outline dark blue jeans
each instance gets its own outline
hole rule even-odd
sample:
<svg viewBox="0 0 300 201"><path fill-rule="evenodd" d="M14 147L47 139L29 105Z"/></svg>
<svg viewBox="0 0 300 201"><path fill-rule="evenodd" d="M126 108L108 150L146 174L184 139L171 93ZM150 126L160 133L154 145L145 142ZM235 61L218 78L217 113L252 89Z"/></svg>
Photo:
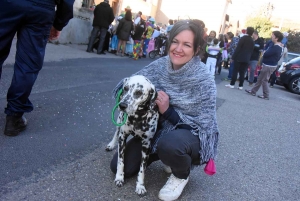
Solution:
<svg viewBox="0 0 300 201"><path fill-rule="evenodd" d="M144 39L143 50L143 55L147 55L148 43L149 45L150 39Z"/></svg>
<svg viewBox="0 0 300 201"><path fill-rule="evenodd" d="M87 51L92 51L93 47L93 45L100 31L99 44L97 48L97 53L99 53L103 51L103 46L107 32L107 30L108 29L104 28L98 26L94 26L92 31L91 34L88 46Z"/></svg>
<svg viewBox="0 0 300 201"><path fill-rule="evenodd" d="M228 79L232 79L232 74L234 66L234 62L232 62L234 61L230 62L229 72L228 75Z"/></svg>
<svg viewBox="0 0 300 201"><path fill-rule="evenodd" d="M200 156L199 152L200 148L200 142L199 137L192 134L189 130L183 129L178 129L169 132L160 138L158 142L157 149L157 153L153 154L150 154L147 165L149 166L154 161L160 160L166 165L170 166L174 175L178 178L185 179L189 176L191 167L192 164L199 165L200 163ZM139 172L142 154L141 155L142 145L140 138L132 138L127 142L125 151L124 160L124 171L125 177L131 177L135 175ZM115 153L112 160L110 165L112 172L116 173L117 171L118 153Z"/></svg>
<svg viewBox="0 0 300 201"><path fill-rule="evenodd" d="M19 115L33 110L33 106L28 98L31 92L32 88L43 65L45 49L49 35L55 16L55 4L54 0L36 1L33 0L9 1L4 0L0 2L0 78L1 74L2 66L9 54L12 42L15 35L17 32L17 43L13 78L7 94L7 106L5 109L5 113L9 115Z"/></svg>

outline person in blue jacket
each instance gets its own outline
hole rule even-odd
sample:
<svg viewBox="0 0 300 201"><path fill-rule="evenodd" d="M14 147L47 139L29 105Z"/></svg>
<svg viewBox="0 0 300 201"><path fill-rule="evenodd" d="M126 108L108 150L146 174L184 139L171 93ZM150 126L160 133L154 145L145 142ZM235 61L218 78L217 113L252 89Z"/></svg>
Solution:
<svg viewBox="0 0 300 201"><path fill-rule="evenodd" d="M255 96L260 87L262 86L263 91L263 95L259 95L258 97L266 100L269 100L269 94L268 81L272 73L276 70L278 61L279 61L283 53L283 48L281 42L283 38L283 34L279 31L273 31L272 34L271 39L273 43L273 45L269 46L265 52L264 52L262 60L262 68L256 82L254 86L251 90L244 90L248 93L254 96Z"/></svg>
<svg viewBox="0 0 300 201"><path fill-rule="evenodd" d="M10 1L0 1L0 77L1 79L2 66L9 54L12 42L12 41L17 32L17 43L13 78L7 94L7 107L5 108L6 122L4 134L8 136L15 136L25 129L27 124L27 121L23 115L24 113L33 111L33 106L31 102L28 98L31 92L32 88L43 65L45 50L51 29L51 38L56 38L59 36L59 32L66 26L68 22L73 16L73 8L74 0L41 0L20 1L12 0Z"/></svg>

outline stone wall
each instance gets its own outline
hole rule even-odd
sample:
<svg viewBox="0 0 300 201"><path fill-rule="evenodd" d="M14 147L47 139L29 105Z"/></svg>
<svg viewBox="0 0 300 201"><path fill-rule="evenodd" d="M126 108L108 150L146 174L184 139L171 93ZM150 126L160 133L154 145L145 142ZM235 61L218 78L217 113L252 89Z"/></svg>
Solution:
<svg viewBox="0 0 300 201"><path fill-rule="evenodd" d="M81 1L76 0L74 4L74 15L73 19L71 19L66 27L64 27L58 40L52 42L57 42L61 44L71 43L74 44L86 44L88 43L88 39L90 35L92 28L93 15L93 11L89 9L85 8L81 8Z"/></svg>

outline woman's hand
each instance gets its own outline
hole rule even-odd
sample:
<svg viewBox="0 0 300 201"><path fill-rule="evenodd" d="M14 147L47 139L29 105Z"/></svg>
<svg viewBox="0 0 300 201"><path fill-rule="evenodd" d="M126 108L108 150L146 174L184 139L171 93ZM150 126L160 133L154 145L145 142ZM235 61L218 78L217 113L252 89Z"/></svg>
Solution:
<svg viewBox="0 0 300 201"><path fill-rule="evenodd" d="M159 110L159 111L162 115L169 107L169 96L163 91L158 91L158 93L157 91L158 95L155 101L158 106Z"/></svg>

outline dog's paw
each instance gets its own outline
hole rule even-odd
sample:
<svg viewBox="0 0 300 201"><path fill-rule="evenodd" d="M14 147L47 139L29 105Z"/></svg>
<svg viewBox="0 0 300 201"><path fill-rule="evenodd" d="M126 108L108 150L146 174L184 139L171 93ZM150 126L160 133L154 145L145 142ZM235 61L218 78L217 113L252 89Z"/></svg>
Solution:
<svg viewBox="0 0 300 201"><path fill-rule="evenodd" d="M113 143L109 143L106 147L106 151L112 151L114 148L115 147Z"/></svg>
<svg viewBox="0 0 300 201"><path fill-rule="evenodd" d="M115 183L118 187L122 187L124 184L124 180L121 180L115 179L114 183L115 181Z"/></svg>
<svg viewBox="0 0 300 201"><path fill-rule="evenodd" d="M141 185L137 184L135 192L139 195L142 196L146 194L147 193L146 189L144 185Z"/></svg>

